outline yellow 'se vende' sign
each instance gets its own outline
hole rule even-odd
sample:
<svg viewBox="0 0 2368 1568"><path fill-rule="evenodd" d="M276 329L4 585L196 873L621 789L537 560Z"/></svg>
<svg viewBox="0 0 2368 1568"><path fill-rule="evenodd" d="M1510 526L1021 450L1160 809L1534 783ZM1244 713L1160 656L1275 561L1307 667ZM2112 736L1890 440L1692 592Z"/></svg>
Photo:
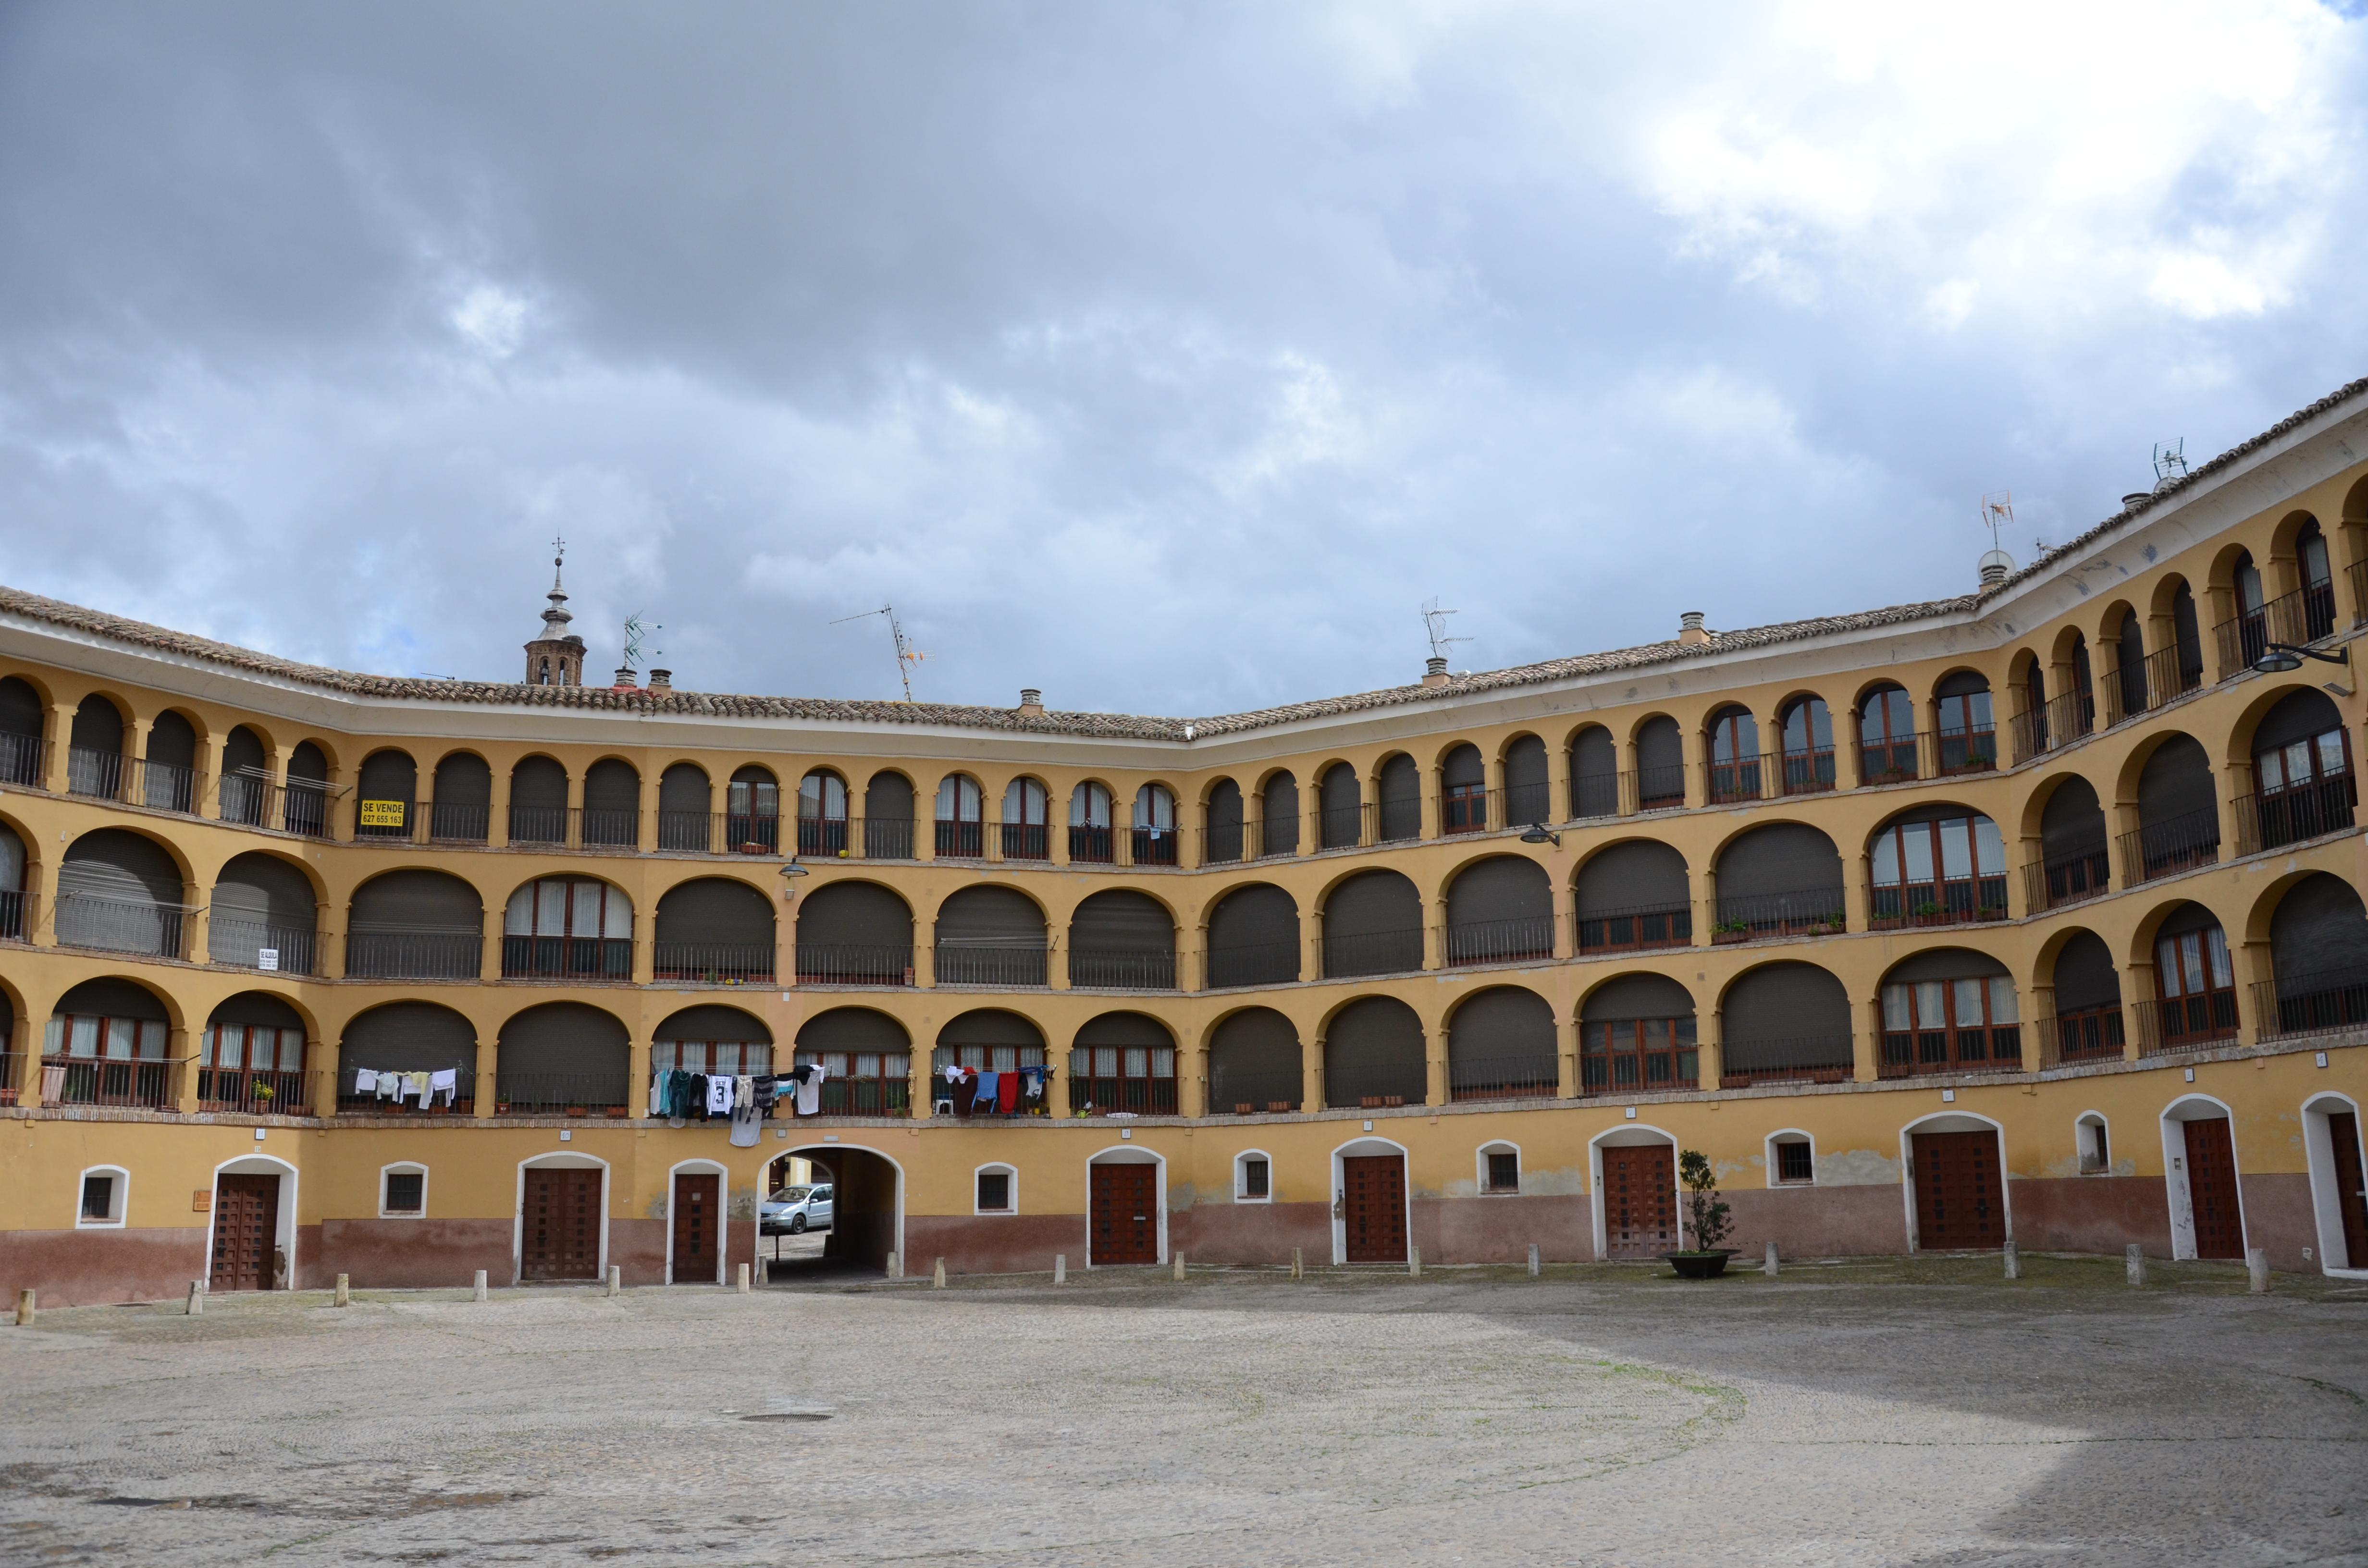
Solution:
<svg viewBox="0 0 2368 1568"><path fill-rule="evenodd" d="M365 800L359 801L359 825L363 827L401 827L404 824L405 802L397 801Z"/></svg>

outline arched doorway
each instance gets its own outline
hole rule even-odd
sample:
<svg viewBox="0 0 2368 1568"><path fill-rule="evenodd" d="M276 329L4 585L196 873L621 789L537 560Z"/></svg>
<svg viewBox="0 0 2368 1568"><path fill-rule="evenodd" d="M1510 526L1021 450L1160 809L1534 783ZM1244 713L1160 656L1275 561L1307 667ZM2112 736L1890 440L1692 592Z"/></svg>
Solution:
<svg viewBox="0 0 2368 1568"><path fill-rule="evenodd" d="M831 1187L832 1219L816 1244L812 1230L794 1241L779 1235L760 1235L760 1255L768 1263L772 1282L803 1282L837 1273L885 1273L891 1278L904 1278L905 1191L904 1168L894 1159L868 1147L831 1142L802 1144L776 1155L767 1167L765 1187L769 1195L788 1184L795 1161L812 1184Z"/></svg>
<svg viewBox="0 0 2368 1568"><path fill-rule="evenodd" d="M1596 1256L1610 1260L1647 1260L1681 1245L1677 1191L1675 1139L1661 1129L1642 1124L1622 1126L1594 1139L1589 1145Z"/></svg>
<svg viewBox="0 0 2368 1568"><path fill-rule="evenodd" d="M1405 1147L1387 1139L1367 1137L1337 1147L1331 1158L1335 1198L1333 1229L1333 1263L1406 1263L1411 1218Z"/></svg>
<svg viewBox="0 0 2368 1568"><path fill-rule="evenodd" d="M1911 1123L1901 1134L1908 1189L1907 1203L1911 1251L1999 1250L2010 1236L1998 1125L1986 1119L1961 1113L1943 1113Z"/></svg>
<svg viewBox="0 0 2368 1568"><path fill-rule="evenodd" d="M2241 1259L2245 1254L2245 1228L2230 1108L2225 1103L2202 1095L2187 1095L2166 1108L2162 1116L2163 1153L2174 1258Z"/></svg>

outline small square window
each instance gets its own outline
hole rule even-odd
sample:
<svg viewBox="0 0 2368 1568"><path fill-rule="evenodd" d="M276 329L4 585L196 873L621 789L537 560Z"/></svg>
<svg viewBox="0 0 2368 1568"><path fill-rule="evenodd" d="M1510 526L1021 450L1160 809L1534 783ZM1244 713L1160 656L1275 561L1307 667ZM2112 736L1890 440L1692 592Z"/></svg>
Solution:
<svg viewBox="0 0 2368 1568"><path fill-rule="evenodd" d="M1811 1184L1814 1180L1814 1173L1811 1143L1803 1140L1780 1141L1775 1146L1777 1157L1777 1179L1782 1183Z"/></svg>
<svg viewBox="0 0 2368 1568"><path fill-rule="evenodd" d="M1504 1193L1517 1192L1519 1188L1519 1155L1509 1152L1493 1152L1487 1154L1488 1183L1490 1192Z"/></svg>
<svg viewBox="0 0 2368 1568"><path fill-rule="evenodd" d="M1010 1209L1010 1194L1011 1176L1006 1172L981 1172L977 1178L977 1208L983 1211L1005 1211Z"/></svg>
<svg viewBox="0 0 2368 1568"><path fill-rule="evenodd" d="M1269 1197L1269 1162L1262 1158L1250 1158L1243 1161L1243 1194L1246 1198L1263 1199Z"/></svg>
<svg viewBox="0 0 2368 1568"><path fill-rule="evenodd" d="M97 1175L85 1176L82 1187L80 1216L84 1221L107 1221L113 1220L115 1176Z"/></svg>
<svg viewBox="0 0 2368 1568"><path fill-rule="evenodd" d="M423 1210L425 1174L417 1171L396 1171L386 1174L384 1209L389 1213L416 1214Z"/></svg>

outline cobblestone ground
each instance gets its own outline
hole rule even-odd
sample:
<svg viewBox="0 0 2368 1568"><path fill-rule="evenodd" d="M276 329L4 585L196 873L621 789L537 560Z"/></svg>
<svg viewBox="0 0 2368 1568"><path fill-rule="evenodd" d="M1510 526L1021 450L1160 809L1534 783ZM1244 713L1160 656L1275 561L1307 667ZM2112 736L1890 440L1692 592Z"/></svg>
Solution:
<svg viewBox="0 0 2368 1568"><path fill-rule="evenodd" d="M2035 1261L2018 1285L1974 1261L1789 1270L1697 1287L1609 1268L1516 1275L1144 1278L854 1288L827 1278L769 1291L502 1291L483 1306L449 1293L218 1298L196 1319L173 1307L72 1310L0 1335L0 1561L168 1563L677 1562L837 1564L2086 1563L2368 1563L2368 1290L2287 1280L2264 1299L2216 1269L2162 1270L2146 1290L2121 1287L2118 1264Z"/></svg>

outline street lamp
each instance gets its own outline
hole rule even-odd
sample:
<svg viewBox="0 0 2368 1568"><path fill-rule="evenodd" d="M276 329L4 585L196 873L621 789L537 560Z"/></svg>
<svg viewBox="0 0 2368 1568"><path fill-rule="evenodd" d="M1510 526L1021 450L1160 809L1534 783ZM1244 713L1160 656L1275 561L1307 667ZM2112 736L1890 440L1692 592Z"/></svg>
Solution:
<svg viewBox="0 0 2368 1568"><path fill-rule="evenodd" d="M810 875L809 869L793 859L780 867L779 874L789 881L784 888L783 896L785 901L793 900L795 894L794 881Z"/></svg>
<svg viewBox="0 0 2368 1568"><path fill-rule="evenodd" d="M1532 824L1520 834L1519 841L1527 845L1543 845L1551 844L1556 847L1560 846L1559 835L1550 831L1542 824Z"/></svg>
<svg viewBox="0 0 2368 1568"><path fill-rule="evenodd" d="M2339 655L2321 653L2289 643L2270 642L2249 666L2256 672L2266 675L2290 673L2299 668L2304 658L2342 665L2349 664L2349 647L2345 647Z"/></svg>

